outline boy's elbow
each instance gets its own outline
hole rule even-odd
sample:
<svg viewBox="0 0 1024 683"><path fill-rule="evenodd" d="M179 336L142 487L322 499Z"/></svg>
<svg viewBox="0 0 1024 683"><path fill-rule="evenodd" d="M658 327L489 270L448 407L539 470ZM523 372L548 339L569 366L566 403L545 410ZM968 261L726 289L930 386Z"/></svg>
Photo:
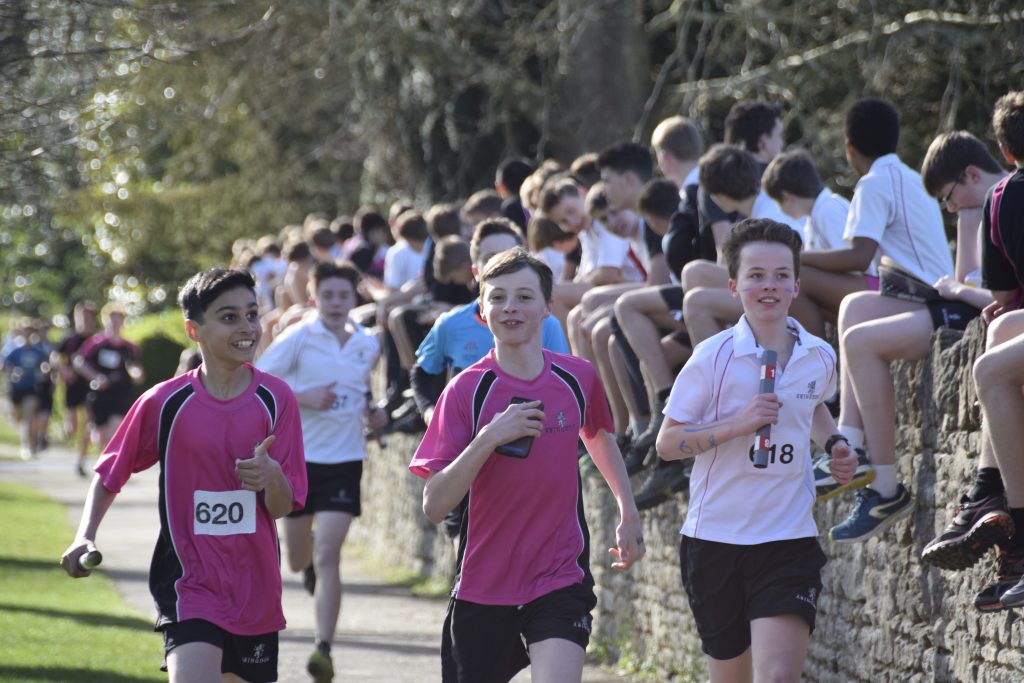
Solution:
<svg viewBox="0 0 1024 683"><path fill-rule="evenodd" d="M672 460L677 459L678 455L669 443L665 430L662 430L657 437L655 445L658 456L663 460L669 461Z"/></svg>

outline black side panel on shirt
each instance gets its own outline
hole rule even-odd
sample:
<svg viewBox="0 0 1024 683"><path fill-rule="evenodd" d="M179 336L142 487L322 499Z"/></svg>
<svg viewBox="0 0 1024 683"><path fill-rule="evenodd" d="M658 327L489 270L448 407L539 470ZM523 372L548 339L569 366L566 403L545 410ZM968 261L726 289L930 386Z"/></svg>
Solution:
<svg viewBox="0 0 1024 683"><path fill-rule="evenodd" d="M266 387L260 384L257 388L255 393L264 404L267 409L270 416L271 424L271 432L276 427L277 407L275 398L272 392Z"/></svg>
<svg viewBox="0 0 1024 683"><path fill-rule="evenodd" d="M473 415L473 432L474 438L480 427L479 423L483 406L491 387L497 379L497 374L489 370L482 374L473 396L472 417Z"/></svg>
<svg viewBox="0 0 1024 683"><path fill-rule="evenodd" d="M553 363L552 362L551 369L556 375L566 383L575 396L580 412L580 423L581 429L586 419L586 401L585 396L578 380L571 372Z"/></svg>
<svg viewBox="0 0 1024 683"><path fill-rule="evenodd" d="M167 452L173 425L182 407L194 391L192 384L187 384L167 398L160 412L158 440L158 452L160 468L159 483L159 498L160 532L152 558L149 577L150 589L158 610L157 626L178 620L176 608L177 600L174 583L183 576L183 569L170 535L167 510L167 498L165 473Z"/></svg>

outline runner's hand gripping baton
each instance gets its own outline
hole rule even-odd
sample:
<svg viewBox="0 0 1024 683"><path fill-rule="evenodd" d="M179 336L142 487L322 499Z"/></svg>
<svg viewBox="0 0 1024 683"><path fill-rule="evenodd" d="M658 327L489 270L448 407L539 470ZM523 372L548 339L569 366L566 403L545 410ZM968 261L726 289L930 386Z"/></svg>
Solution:
<svg viewBox="0 0 1024 683"><path fill-rule="evenodd" d="M77 561L79 568L85 571L88 571L93 569L100 565L102 561L102 554L96 549L80 555Z"/></svg>
<svg viewBox="0 0 1024 683"><path fill-rule="evenodd" d="M776 351L765 349L762 355L762 359L759 394L774 393L777 356ZM753 464L755 468L767 468L770 456L769 452L771 425L765 424L757 430L754 444L755 450Z"/></svg>

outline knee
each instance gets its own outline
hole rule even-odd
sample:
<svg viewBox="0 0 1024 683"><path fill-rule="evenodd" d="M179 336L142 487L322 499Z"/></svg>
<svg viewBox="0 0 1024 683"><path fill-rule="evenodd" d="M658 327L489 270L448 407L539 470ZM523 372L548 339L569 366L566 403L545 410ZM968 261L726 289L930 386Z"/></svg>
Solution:
<svg viewBox="0 0 1024 683"><path fill-rule="evenodd" d="M591 333L595 344L606 344L612 333L612 328L610 318L604 318L597 322L593 328Z"/></svg>
<svg viewBox="0 0 1024 683"><path fill-rule="evenodd" d="M696 316L702 316L706 310L706 293L704 288L694 288L696 289L687 290L684 296L683 303L684 320Z"/></svg>
<svg viewBox="0 0 1024 683"><path fill-rule="evenodd" d="M867 351L872 338L871 332L862 326L856 325L842 331L840 338L840 343L841 357L847 360L847 364L850 365L849 359L864 355Z"/></svg>
<svg viewBox="0 0 1024 683"><path fill-rule="evenodd" d="M994 354L987 353L981 355L975 362L972 369L974 382L979 396L983 396L986 392L990 388L1001 380L1005 378L1005 370Z"/></svg>
<svg viewBox="0 0 1024 683"><path fill-rule="evenodd" d="M765 666L759 667L756 676L757 681L768 683L793 683L801 680L802 671L802 667L795 667L786 662L769 662Z"/></svg>
<svg viewBox="0 0 1024 683"><path fill-rule="evenodd" d="M618 297L613 305L615 314L620 320L625 316L628 316L636 310L636 296L634 292L628 292Z"/></svg>

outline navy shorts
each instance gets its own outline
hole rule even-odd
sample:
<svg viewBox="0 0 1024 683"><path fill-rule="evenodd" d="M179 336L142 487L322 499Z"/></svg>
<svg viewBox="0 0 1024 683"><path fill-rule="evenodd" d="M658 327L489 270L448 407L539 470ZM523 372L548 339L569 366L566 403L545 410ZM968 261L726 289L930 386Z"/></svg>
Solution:
<svg viewBox="0 0 1024 683"><path fill-rule="evenodd" d="M702 643L703 652L713 658L723 660L732 659L744 653L751 645L750 622L754 619L794 614L804 619L813 632L815 621L817 600L821 590L820 572L827 560L815 537L776 541L752 545L738 545L692 538L683 535L680 544L680 564L682 580Z"/></svg>
<svg viewBox="0 0 1024 683"><path fill-rule="evenodd" d="M362 460L332 464L306 463L308 486L308 491L305 507L289 514L288 517L298 517L324 511L346 512L357 518L361 513L361 480L363 465Z"/></svg>
<svg viewBox="0 0 1024 683"><path fill-rule="evenodd" d="M592 584L581 583L554 590L522 606L482 605L453 598L449 604L442 635L442 683L467 683L508 681L530 663L528 649L530 644L553 638L571 641L585 650L589 642L592 620L591 611L597 603Z"/></svg>
<svg viewBox="0 0 1024 683"><path fill-rule="evenodd" d="M196 642L208 643L222 650L221 672L234 674L251 683L261 683L277 681L278 647L278 632L252 636L244 636L233 634L210 622L198 619L192 619L179 622L167 623L157 629L163 633L165 655L162 670L167 671L167 655L178 646Z"/></svg>

